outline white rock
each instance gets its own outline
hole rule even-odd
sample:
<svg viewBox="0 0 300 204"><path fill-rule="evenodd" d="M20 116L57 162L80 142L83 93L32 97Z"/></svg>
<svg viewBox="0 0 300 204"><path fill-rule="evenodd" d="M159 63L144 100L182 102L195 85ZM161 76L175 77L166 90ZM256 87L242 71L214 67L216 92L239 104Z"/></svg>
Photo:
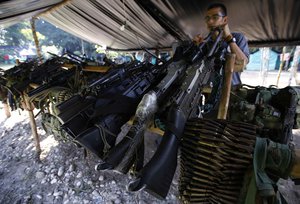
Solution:
<svg viewBox="0 0 300 204"><path fill-rule="evenodd" d="M104 176L102 175L100 175L98 180L101 181L103 181L104 180Z"/></svg>
<svg viewBox="0 0 300 204"><path fill-rule="evenodd" d="M115 185L116 183L113 179L111 182L112 185Z"/></svg>
<svg viewBox="0 0 300 204"><path fill-rule="evenodd" d="M72 163L69 167L68 171L72 172L73 171L75 170L75 167Z"/></svg>
<svg viewBox="0 0 300 204"><path fill-rule="evenodd" d="M63 198L63 202L64 201L68 200L68 195L66 194L68 193L64 194Z"/></svg>
<svg viewBox="0 0 300 204"><path fill-rule="evenodd" d="M172 200L176 199L176 196L172 194L171 193L171 198Z"/></svg>
<svg viewBox="0 0 300 204"><path fill-rule="evenodd" d="M63 204L69 204L70 203L70 199L69 201L68 199L64 201Z"/></svg>
<svg viewBox="0 0 300 204"><path fill-rule="evenodd" d="M37 171L39 172L36 172L36 178L39 179L43 179L45 177L45 173L41 171Z"/></svg>
<svg viewBox="0 0 300 204"><path fill-rule="evenodd" d="M100 187L104 187L105 185L104 184L100 184Z"/></svg>
<svg viewBox="0 0 300 204"><path fill-rule="evenodd" d="M120 204L121 202L121 200L120 199L116 199L115 201L114 199L114 204Z"/></svg>
<svg viewBox="0 0 300 204"><path fill-rule="evenodd" d="M82 184L82 182L80 181L76 181L75 184L75 185L78 189Z"/></svg>
<svg viewBox="0 0 300 204"><path fill-rule="evenodd" d="M56 197L64 195L63 194L63 192L61 191L56 191L58 192L54 192L53 195L54 196Z"/></svg>
<svg viewBox="0 0 300 204"><path fill-rule="evenodd" d="M100 195L98 191L96 190L95 189L92 193L93 197L96 198L100 197Z"/></svg>
<svg viewBox="0 0 300 204"><path fill-rule="evenodd" d="M43 196L36 194L38 195L35 195L37 199L40 199L41 201L42 197Z"/></svg>
<svg viewBox="0 0 300 204"><path fill-rule="evenodd" d="M118 199L118 195L116 194L112 194L111 193L110 198L114 200L117 199Z"/></svg>
<svg viewBox="0 0 300 204"><path fill-rule="evenodd" d="M77 178L82 178L82 174L83 176L82 172L79 172L76 177Z"/></svg>
<svg viewBox="0 0 300 204"><path fill-rule="evenodd" d="M25 196L23 197L25 201L28 201L30 198L30 196Z"/></svg>
<svg viewBox="0 0 300 204"><path fill-rule="evenodd" d="M86 204L90 203L90 201L89 201L85 199L84 198L83 203Z"/></svg>
<svg viewBox="0 0 300 204"><path fill-rule="evenodd" d="M64 171L64 167L60 167L58 170L57 174L59 177L63 175Z"/></svg>
<svg viewBox="0 0 300 204"><path fill-rule="evenodd" d="M50 183L53 184L54 184L58 181L57 180L55 177L54 179L52 179Z"/></svg>

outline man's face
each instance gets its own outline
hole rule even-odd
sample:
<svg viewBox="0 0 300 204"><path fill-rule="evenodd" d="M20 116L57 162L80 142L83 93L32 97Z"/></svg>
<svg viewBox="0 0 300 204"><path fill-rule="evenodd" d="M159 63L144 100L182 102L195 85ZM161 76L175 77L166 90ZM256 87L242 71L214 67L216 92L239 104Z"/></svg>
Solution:
<svg viewBox="0 0 300 204"><path fill-rule="evenodd" d="M225 25L227 22L227 16L223 16L225 15L223 14L221 8L212 8L206 12L205 21L205 22L207 26L208 30L211 30L217 27Z"/></svg>

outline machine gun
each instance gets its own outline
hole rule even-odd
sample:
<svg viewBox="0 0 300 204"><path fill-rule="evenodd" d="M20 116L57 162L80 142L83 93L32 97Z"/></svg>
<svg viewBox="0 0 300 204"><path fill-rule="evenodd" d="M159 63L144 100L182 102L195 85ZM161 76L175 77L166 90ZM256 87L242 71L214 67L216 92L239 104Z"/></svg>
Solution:
<svg viewBox="0 0 300 204"><path fill-rule="evenodd" d="M57 70L53 75L48 75L47 73L47 78L46 82L32 91L28 92L28 96L31 97L38 94L43 91L50 88L50 87L57 86L63 86L67 84L69 78L73 76L74 75L76 71L75 69L67 70L61 69L61 67L59 67L57 68L61 70Z"/></svg>
<svg viewBox="0 0 300 204"><path fill-rule="evenodd" d="M134 113L136 107L144 94L160 81L165 72L164 66L154 66L147 63L137 64L133 62L132 67L127 67L126 70L131 70L131 73L125 74L123 72L124 70L120 69L120 73L111 72L103 79L97 80L97 83L92 83L92 85L101 86L114 84L116 86L107 87L99 94L95 96L88 95L87 97L75 96L69 100L59 105L58 108L61 112L58 117L62 124L62 127L69 135L73 139L101 158L115 144L116 136L120 131L123 124L127 122ZM119 77L121 76L126 78Z"/></svg>
<svg viewBox="0 0 300 204"><path fill-rule="evenodd" d="M200 100L202 86L208 82L210 75L214 70L215 59L224 59L225 50L221 41L222 31L217 31L220 32L212 45L210 39L212 35L211 33L198 48L193 44L183 51L180 60L170 64L167 76L162 80L160 84L147 94L143 98L137 109L133 124L126 137L122 140L108 153L103 162L96 166L96 170L114 169L123 173L127 173L130 168L133 165L135 157L141 159L137 153L143 144L143 135L151 119L159 107L166 99L167 93L172 91L176 82L181 84L176 93L172 98L172 104L170 107L168 116L167 127L162 140L157 150L152 158L138 174L138 178L133 182L129 184L129 191L137 191L144 188L151 193L163 199L167 195L177 164L177 153L180 141L182 136L186 121L191 118L200 116L200 111L198 107Z"/></svg>
<svg viewBox="0 0 300 204"><path fill-rule="evenodd" d="M28 92L28 96L31 97L40 93L47 89L48 89L55 86L64 86L68 83L70 78L80 71L81 67L81 64L75 61L73 61L65 57L55 56L54 57L48 60L40 66L36 67L33 71L29 73L29 78L31 83L34 83L41 86L39 86L30 92ZM66 69L63 67L66 62L70 65L71 65L69 69Z"/></svg>
<svg viewBox="0 0 300 204"><path fill-rule="evenodd" d="M142 63L136 61L124 67L115 68L111 69L106 73L95 79L89 81L82 91L84 96L76 95L69 99L57 105L56 108L59 114L58 116L62 124L66 123L80 113L85 111L89 109L92 104L94 105L97 98L101 98L102 102L99 101L97 106L101 106L104 104L104 100L106 96L111 95L107 98L112 98L111 96L125 92L139 77L144 75L143 72L152 69L151 72L155 73L154 69L147 63ZM92 108L95 109L95 107Z"/></svg>
<svg viewBox="0 0 300 204"><path fill-rule="evenodd" d="M12 68L5 71L1 78L5 79L5 86L10 89L10 90L15 96L19 96L21 92L23 92L28 86L30 84L29 73L37 67L37 61L35 60L30 60L32 61L22 63L19 65L15 66Z"/></svg>
<svg viewBox="0 0 300 204"><path fill-rule="evenodd" d="M97 79L90 82L89 83L86 88L86 91L92 93L96 95L100 95L107 94L108 92L112 93L112 90L119 90L115 88L124 82L123 81L142 72L145 71L149 70L153 66L149 63L144 63L137 61L135 61L131 63L124 66L125 65L123 65L109 69L109 71ZM150 72L154 73L155 69L155 68Z"/></svg>

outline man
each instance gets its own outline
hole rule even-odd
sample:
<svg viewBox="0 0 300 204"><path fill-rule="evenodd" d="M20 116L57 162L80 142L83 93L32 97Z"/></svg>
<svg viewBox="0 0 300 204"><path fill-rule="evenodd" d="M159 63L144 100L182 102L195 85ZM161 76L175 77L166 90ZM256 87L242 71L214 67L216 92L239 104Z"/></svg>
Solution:
<svg viewBox="0 0 300 204"><path fill-rule="evenodd" d="M207 9L205 18L205 22L209 31L210 31L216 28L223 28L223 38L226 43L228 47L228 51L232 53L236 54L235 69L237 71L242 71L248 62L249 56L249 51L248 44L246 39L242 33L231 33L229 27L228 22L227 9L223 4L219 3L215 3L210 5ZM240 72L234 72L232 78L232 85L237 85L241 84ZM196 44L200 43L203 39L201 35L198 35L193 39Z"/></svg>

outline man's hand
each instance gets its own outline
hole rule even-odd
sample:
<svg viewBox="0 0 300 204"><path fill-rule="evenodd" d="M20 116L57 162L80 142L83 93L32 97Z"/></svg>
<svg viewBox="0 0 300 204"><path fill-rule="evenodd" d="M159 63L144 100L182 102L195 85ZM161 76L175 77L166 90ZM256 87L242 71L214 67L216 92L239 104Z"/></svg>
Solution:
<svg viewBox="0 0 300 204"><path fill-rule="evenodd" d="M204 41L204 38L200 35L202 34L200 34L196 35L193 39L193 42L197 45L198 45Z"/></svg>
<svg viewBox="0 0 300 204"><path fill-rule="evenodd" d="M231 37L231 34L228 24L225 24L223 27L223 39L225 39L226 40L230 35Z"/></svg>

